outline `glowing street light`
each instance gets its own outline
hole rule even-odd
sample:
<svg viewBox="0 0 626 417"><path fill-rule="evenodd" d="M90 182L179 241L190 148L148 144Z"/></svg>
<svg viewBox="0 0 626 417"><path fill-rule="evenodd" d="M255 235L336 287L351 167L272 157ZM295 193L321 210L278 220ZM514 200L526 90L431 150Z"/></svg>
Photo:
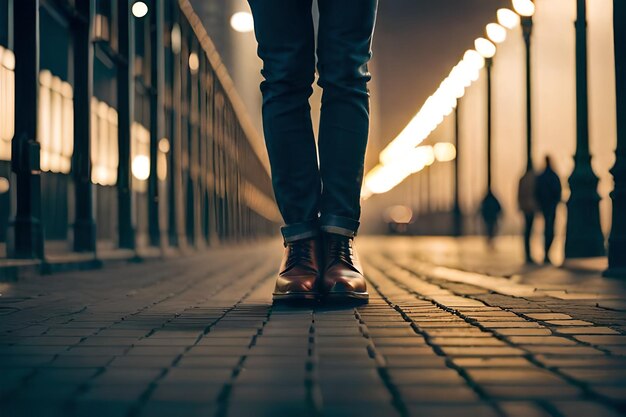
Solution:
<svg viewBox="0 0 626 417"><path fill-rule="evenodd" d="M496 52L496 48L494 44L490 41L482 37L475 40L475 47L478 52L485 58L493 58Z"/></svg>
<svg viewBox="0 0 626 417"><path fill-rule="evenodd" d="M133 176L137 179L141 181L147 180L150 174L150 161L147 155L138 155L133 158L131 168Z"/></svg>
<svg viewBox="0 0 626 417"><path fill-rule="evenodd" d="M499 24L507 29L511 30L517 27L520 23L520 16L511 10L510 9L502 8L497 11L497 19Z"/></svg>
<svg viewBox="0 0 626 417"><path fill-rule="evenodd" d="M180 27L176 22L173 26L170 34L171 40L171 47L174 54L178 54L181 52L182 42L182 35Z"/></svg>
<svg viewBox="0 0 626 417"><path fill-rule="evenodd" d="M456 148L453 143L441 142L436 144L435 144L433 148L434 154L435 159L439 162L446 162L453 161L456 157Z"/></svg>
<svg viewBox="0 0 626 417"><path fill-rule="evenodd" d="M248 12L243 11L237 12L233 14L230 20L231 27L236 31L243 33L250 32L254 30L254 22L252 14Z"/></svg>
<svg viewBox="0 0 626 417"><path fill-rule="evenodd" d="M161 138L158 143L158 147L159 151L165 154L169 152L170 150L170 143L168 139L166 138Z"/></svg>
<svg viewBox="0 0 626 417"><path fill-rule="evenodd" d="M513 5L514 9L520 16L529 17L534 15L536 7L532 0L512 0Z"/></svg>
<svg viewBox="0 0 626 417"><path fill-rule="evenodd" d="M142 1L136 1L132 6L132 14L137 18L142 18L147 15L148 11L148 7L146 3Z"/></svg>
<svg viewBox="0 0 626 417"><path fill-rule="evenodd" d="M491 23L486 26L486 32L488 37L491 41L496 44L504 42L506 39L506 31L505 27L504 27L499 24L495 23Z"/></svg>
<svg viewBox="0 0 626 417"><path fill-rule="evenodd" d="M195 52L191 52L188 59L188 63L191 73L194 74L198 72L199 66L199 60L198 56Z"/></svg>
<svg viewBox="0 0 626 417"><path fill-rule="evenodd" d="M485 64L485 59L481 54L474 50L467 50L464 55L463 60L469 68L471 68L475 70L479 70L483 68Z"/></svg>

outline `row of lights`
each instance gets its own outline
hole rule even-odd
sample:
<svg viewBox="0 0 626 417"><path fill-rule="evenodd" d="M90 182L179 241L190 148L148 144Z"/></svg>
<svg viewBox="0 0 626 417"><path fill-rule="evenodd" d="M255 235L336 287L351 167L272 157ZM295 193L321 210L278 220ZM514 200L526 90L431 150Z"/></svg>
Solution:
<svg viewBox="0 0 626 417"><path fill-rule="evenodd" d="M485 65L485 60L493 58L496 52L496 45L506 40L507 32L520 24L520 16L532 16L535 11L535 4L530 0L513 0L514 11L505 8L497 10L497 23L489 23L486 27L486 37L480 37L475 40L473 49L466 51L463 57L443 81L433 95L428 98L420 110L394 140L380 153L378 165L368 172L365 178L361 194L362 198L367 198L373 194L384 193L392 189L409 176L420 171L434 161L425 147L419 146L452 112L469 87L479 78L480 72ZM432 151L436 159L435 146Z"/></svg>
<svg viewBox="0 0 626 417"><path fill-rule="evenodd" d="M408 176L418 172L430 166L436 162L448 162L456 159L456 148L452 143L442 142L434 145L424 145L411 148L407 148L403 154L397 156L395 162L390 164L379 164L368 173L361 194L362 198L367 198L374 194L379 194L387 192L404 180Z"/></svg>

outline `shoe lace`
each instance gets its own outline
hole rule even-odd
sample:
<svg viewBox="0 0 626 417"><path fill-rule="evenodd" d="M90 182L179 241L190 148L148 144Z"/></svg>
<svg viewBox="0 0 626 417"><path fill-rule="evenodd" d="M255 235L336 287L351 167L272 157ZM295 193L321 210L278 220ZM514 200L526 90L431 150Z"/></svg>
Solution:
<svg viewBox="0 0 626 417"><path fill-rule="evenodd" d="M288 243L289 252L286 264L287 268L290 268L296 265L306 265L312 262L311 252L310 247L307 241L296 241Z"/></svg>
<svg viewBox="0 0 626 417"><path fill-rule="evenodd" d="M328 253L329 259L336 260L352 265L352 258L353 252L352 243L352 239L342 236L331 236L329 239Z"/></svg>

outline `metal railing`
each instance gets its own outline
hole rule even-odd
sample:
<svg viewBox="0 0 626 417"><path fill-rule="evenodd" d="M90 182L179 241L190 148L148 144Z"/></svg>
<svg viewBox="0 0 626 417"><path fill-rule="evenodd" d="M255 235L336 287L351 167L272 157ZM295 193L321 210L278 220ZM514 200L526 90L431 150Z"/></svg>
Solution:
<svg viewBox="0 0 626 417"><path fill-rule="evenodd" d="M1 123L2 143L7 142L7 159L11 158L15 187L7 204L18 208L10 217L7 242L9 257L45 257L48 225L62 221L66 224L55 224L55 239L65 240L72 250L94 252L99 245L131 249L145 247L197 247L275 233L280 217L273 196L267 161L259 150L263 140L253 125L213 44L188 0L152 0L146 17L132 16L132 0L115 1L23 0L14 3L15 19L29 17L29 24L14 24L16 70L14 74L11 51L2 48L0 56L0 98L3 108L15 102L15 123ZM46 11L69 24L33 29L37 15ZM74 69L63 74L64 65L54 65L69 55ZM14 127L12 147L5 131ZM20 100L14 100L15 89L23 92ZM51 207L62 216L50 218ZM52 185L64 189L59 193L48 188ZM54 28L56 36L47 36ZM61 73L47 69L61 68ZM10 117L7 110L0 117Z"/></svg>

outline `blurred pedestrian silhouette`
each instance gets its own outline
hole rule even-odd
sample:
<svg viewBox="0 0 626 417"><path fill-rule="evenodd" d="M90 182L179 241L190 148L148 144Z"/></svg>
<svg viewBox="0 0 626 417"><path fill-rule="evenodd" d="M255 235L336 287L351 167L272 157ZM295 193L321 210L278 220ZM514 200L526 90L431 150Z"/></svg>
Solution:
<svg viewBox="0 0 626 417"><path fill-rule="evenodd" d="M544 249L545 247L544 263L550 263L549 255L549 251L552 245L554 238L554 231L556 212L559 203L561 202L562 190L561 182L557 173L553 170L550 156L546 156L546 168L536 179L535 193L536 199L545 221L544 238Z"/></svg>
<svg viewBox="0 0 626 417"><path fill-rule="evenodd" d="M528 170L519 181L518 196L518 205L524 216L525 225L524 236L524 247L526 263L533 263L531 255L530 240L532 235L532 231L535 215L538 210L538 206L536 198L536 182L537 178L533 170Z"/></svg>
<svg viewBox="0 0 626 417"><path fill-rule="evenodd" d="M486 227L487 237L487 243L491 248L493 245L493 239L497 232L498 221L502 211L502 207L491 190L488 190L487 194L482 203L481 208L481 214Z"/></svg>

